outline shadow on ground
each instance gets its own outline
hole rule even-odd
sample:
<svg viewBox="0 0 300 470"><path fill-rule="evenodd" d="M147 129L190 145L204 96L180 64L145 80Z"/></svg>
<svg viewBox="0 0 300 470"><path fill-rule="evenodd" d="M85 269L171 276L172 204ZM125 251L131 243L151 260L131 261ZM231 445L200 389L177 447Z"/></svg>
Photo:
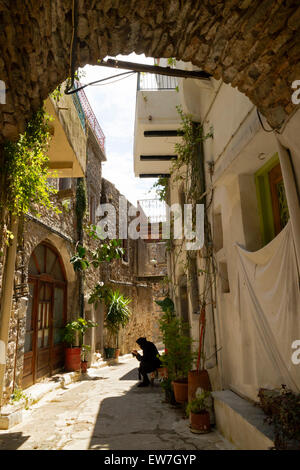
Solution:
<svg viewBox="0 0 300 470"><path fill-rule="evenodd" d="M16 450L25 442L31 437L29 436L25 436L20 432L16 432L14 433L7 433L1 434L0 432L0 449L5 446L5 450Z"/></svg>
<svg viewBox="0 0 300 470"><path fill-rule="evenodd" d="M137 381L138 379L139 374L138 373L138 368L135 368L133 369L123 376L118 379L121 380L132 380Z"/></svg>
<svg viewBox="0 0 300 470"><path fill-rule="evenodd" d="M186 418L182 408L178 409L171 409L168 405L163 403L164 398L164 394L158 381L155 381L153 386L142 388L138 388L137 383L130 387L130 389L117 396L107 398L102 401L94 427L93 433L90 440L89 449L94 450L144 450L151 449L155 450L176 448L176 445L183 445L177 442L178 436L173 428L174 422L179 422ZM138 369L134 368L118 380L137 381Z"/></svg>

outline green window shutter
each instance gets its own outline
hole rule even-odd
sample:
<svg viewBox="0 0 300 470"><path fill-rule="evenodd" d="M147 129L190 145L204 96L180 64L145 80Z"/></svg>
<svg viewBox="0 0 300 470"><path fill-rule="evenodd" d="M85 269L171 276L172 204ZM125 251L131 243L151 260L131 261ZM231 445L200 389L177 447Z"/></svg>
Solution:
<svg viewBox="0 0 300 470"><path fill-rule="evenodd" d="M272 201L269 180L268 174L272 168L274 168L279 162L279 158L277 152L266 164L255 173L255 178L257 194L258 206L260 221L263 245L268 244L275 236L274 220L273 216Z"/></svg>

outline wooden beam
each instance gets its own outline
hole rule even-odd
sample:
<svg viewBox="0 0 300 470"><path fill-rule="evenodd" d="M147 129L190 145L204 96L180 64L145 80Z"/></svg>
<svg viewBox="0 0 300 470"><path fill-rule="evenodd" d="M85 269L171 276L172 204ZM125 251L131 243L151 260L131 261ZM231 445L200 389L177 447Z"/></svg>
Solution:
<svg viewBox="0 0 300 470"><path fill-rule="evenodd" d="M99 64L101 66L114 68L118 68L140 72L152 73L162 75L172 76L186 78L200 79L204 80L208 80L211 76L210 74L204 71L189 71L181 69L174 69L170 67L163 67L154 65L142 64L112 59L107 59L107 61L100 61Z"/></svg>

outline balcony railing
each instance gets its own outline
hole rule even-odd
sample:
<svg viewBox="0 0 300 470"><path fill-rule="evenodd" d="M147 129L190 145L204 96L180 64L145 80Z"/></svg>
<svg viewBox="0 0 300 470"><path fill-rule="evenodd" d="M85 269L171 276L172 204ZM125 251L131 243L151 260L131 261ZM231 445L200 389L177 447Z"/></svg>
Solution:
<svg viewBox="0 0 300 470"><path fill-rule="evenodd" d="M178 84L178 79L179 78L165 75L153 74L140 72L138 73L137 88L139 90L173 90L177 88Z"/></svg>
<svg viewBox="0 0 300 470"><path fill-rule="evenodd" d="M145 199L137 201L139 206L140 206L147 217L149 222L152 223L165 222L166 220L166 207L164 202L159 200L160 199Z"/></svg>
<svg viewBox="0 0 300 470"><path fill-rule="evenodd" d="M73 100L79 116L83 128L86 133L86 123L85 119L88 121L89 125L92 130L97 141L104 154L105 154L105 136L103 131L92 109L85 93L83 89L76 93L72 94ZM80 82L75 82L75 87L77 88L81 86Z"/></svg>

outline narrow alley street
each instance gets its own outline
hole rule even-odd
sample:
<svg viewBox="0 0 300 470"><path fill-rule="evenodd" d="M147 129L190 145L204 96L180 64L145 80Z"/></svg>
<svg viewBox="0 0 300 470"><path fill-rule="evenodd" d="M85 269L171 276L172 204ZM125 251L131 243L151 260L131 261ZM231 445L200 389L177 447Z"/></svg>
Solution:
<svg viewBox="0 0 300 470"><path fill-rule="evenodd" d="M185 418L182 408L175 408L163 402L164 395L157 379L153 387L137 388L137 359L121 359L118 364L97 369L89 369L87 376L80 381L48 394L24 413L23 422L7 431L0 431L0 450L148 450L227 450L233 447L215 430L208 434L201 435L191 433L188 426L189 420Z"/></svg>

